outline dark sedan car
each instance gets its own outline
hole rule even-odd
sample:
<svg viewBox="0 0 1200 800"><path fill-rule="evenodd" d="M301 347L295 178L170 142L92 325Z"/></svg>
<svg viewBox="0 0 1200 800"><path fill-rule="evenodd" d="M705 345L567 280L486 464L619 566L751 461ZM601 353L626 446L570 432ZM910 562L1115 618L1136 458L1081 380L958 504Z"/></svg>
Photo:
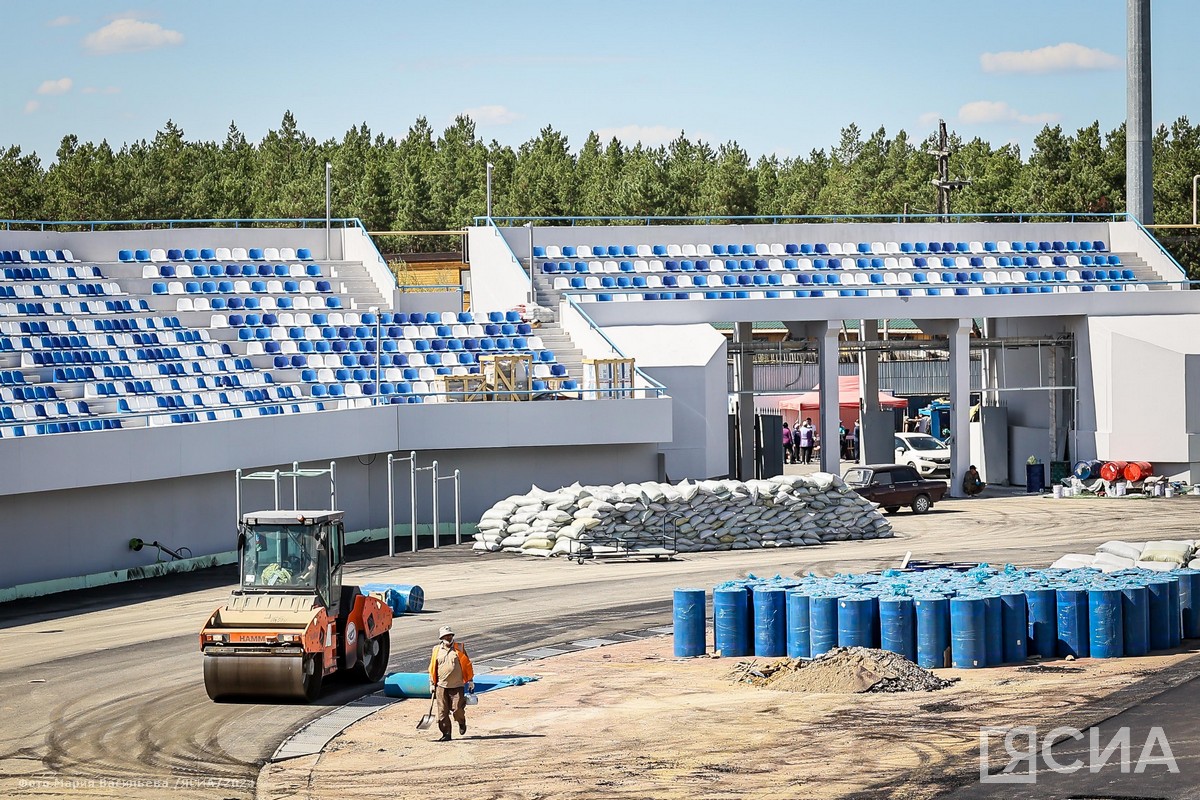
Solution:
<svg viewBox="0 0 1200 800"><path fill-rule="evenodd" d="M896 512L903 506L909 506L917 514L924 513L944 497L949 487L944 482L922 479L916 469L910 465L880 464L852 468L846 471L844 481L862 496L880 505L890 513Z"/></svg>

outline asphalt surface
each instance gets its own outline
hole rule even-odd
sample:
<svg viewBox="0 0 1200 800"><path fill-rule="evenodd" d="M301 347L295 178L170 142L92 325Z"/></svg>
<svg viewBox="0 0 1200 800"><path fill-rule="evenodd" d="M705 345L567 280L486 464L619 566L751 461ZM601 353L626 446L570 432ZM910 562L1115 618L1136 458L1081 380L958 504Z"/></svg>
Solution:
<svg viewBox="0 0 1200 800"><path fill-rule="evenodd" d="M332 682L314 705L213 704L204 692L197 632L208 612L222 603L237 575L229 567L0 606L0 796L6 797L220 797L252 798L259 768L290 733L322 713L378 687ZM1044 565L1066 551L1088 552L1107 538L1190 538L1199 501L1054 501L1023 497L947 502L923 517L902 513L893 517L897 538L802 548L685 555L672 562L612 562L583 564L505 555L476 556L464 545L387 558L378 544L351 547L346 582L381 581L422 584L427 596L426 612L395 620L390 670L423 670L438 626L451 622L478 660L534 647L669 623L671 588L686 585L706 586L750 572L761 575L875 569L896 565L907 550L922 558ZM1180 765L1195 783L1195 764ZM1126 790L1123 796L1150 797L1187 795L1137 794ZM963 775L975 773L977 764L966 764Z"/></svg>

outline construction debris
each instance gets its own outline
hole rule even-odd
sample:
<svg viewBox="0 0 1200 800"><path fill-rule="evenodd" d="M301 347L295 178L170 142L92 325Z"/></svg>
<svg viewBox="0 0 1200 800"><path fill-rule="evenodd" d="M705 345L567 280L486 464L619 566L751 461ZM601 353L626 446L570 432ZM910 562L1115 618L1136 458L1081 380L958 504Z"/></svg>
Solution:
<svg viewBox="0 0 1200 800"><path fill-rule="evenodd" d="M829 693L887 693L917 691L935 691L951 685L957 678L943 679L897 654L888 651L858 647L835 648L815 659L781 659L769 662L740 662L731 672L732 681L779 691Z"/></svg>

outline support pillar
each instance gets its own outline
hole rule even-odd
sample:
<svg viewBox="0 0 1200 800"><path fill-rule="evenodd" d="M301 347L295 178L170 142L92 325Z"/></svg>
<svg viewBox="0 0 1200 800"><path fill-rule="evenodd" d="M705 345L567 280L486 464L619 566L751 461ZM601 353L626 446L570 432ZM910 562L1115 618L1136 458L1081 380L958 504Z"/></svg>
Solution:
<svg viewBox="0 0 1200 800"><path fill-rule="evenodd" d="M891 412L881 412L878 405L879 385L878 372L879 352L875 350L862 350L859 361L860 405L859 464L890 463L895 459L892 447L894 429ZM860 320L860 341L873 343L880 340L878 320Z"/></svg>
<svg viewBox="0 0 1200 800"><path fill-rule="evenodd" d="M737 397L738 442L738 461L739 473L736 477L744 481L755 478L755 438L754 431L755 419L753 365L753 354L743 349L737 357L735 373ZM735 342L744 346L750 345L752 339L752 322L737 322L734 326Z"/></svg>
<svg viewBox="0 0 1200 800"><path fill-rule="evenodd" d="M838 435L840 401L838 379L838 370L840 321L827 321L814 325L814 332L818 347L819 371L820 411L819 429L821 436L820 466L822 471L840 475L840 455Z"/></svg>
<svg viewBox="0 0 1200 800"><path fill-rule="evenodd" d="M972 329L972 320L968 318L949 321L948 335L950 360L949 367L951 412L952 416L950 494L954 497L963 497L962 482L969 466L971 457L969 416L970 412L970 336Z"/></svg>

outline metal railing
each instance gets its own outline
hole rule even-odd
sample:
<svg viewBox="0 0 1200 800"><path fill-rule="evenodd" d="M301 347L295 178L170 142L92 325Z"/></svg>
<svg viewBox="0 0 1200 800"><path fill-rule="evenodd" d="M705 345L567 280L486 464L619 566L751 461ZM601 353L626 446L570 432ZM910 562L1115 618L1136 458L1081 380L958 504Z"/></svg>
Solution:
<svg viewBox="0 0 1200 800"><path fill-rule="evenodd" d="M98 228L121 228L168 229L206 227L256 228L261 227L296 227L305 229L311 226L324 228L326 221L325 217L315 218L264 218L119 220L84 220L62 221L0 219L3 230L36 230L44 233L47 229L76 228L94 231ZM366 232L363 223L357 218L332 218L329 222L342 228L357 227Z"/></svg>
<svg viewBox="0 0 1200 800"><path fill-rule="evenodd" d="M613 342L585 311L575 297L564 293L563 298L568 304L607 345L618 358L629 358L626 354ZM660 397L666 392L665 386L644 372L641 368L637 367L635 360L634 369L634 374L642 379L647 385L644 389L647 393L654 392L653 396ZM610 390L597 390L601 391L612 391Z"/></svg>
<svg viewBox="0 0 1200 800"><path fill-rule="evenodd" d="M1147 228L1140 220L1131 214L1126 214L1127 220L1133 222L1150 240L1158 249L1161 254L1166 257L1171 264L1186 278L1187 272L1174 257L1165 247Z"/></svg>
<svg viewBox="0 0 1200 800"><path fill-rule="evenodd" d="M972 221L995 222L1104 222L1132 220L1133 216L1125 212L1102 213L1094 212L1044 212L1028 213L1006 212L964 213L946 215L898 212L893 214L751 215L644 215L544 217L538 216L477 216L472 219L477 226L488 224L506 227L522 226L529 222L560 226L572 226L583 224L635 223L646 225L679 223L684 224L760 224L866 222L904 223L921 222L965 222Z"/></svg>

